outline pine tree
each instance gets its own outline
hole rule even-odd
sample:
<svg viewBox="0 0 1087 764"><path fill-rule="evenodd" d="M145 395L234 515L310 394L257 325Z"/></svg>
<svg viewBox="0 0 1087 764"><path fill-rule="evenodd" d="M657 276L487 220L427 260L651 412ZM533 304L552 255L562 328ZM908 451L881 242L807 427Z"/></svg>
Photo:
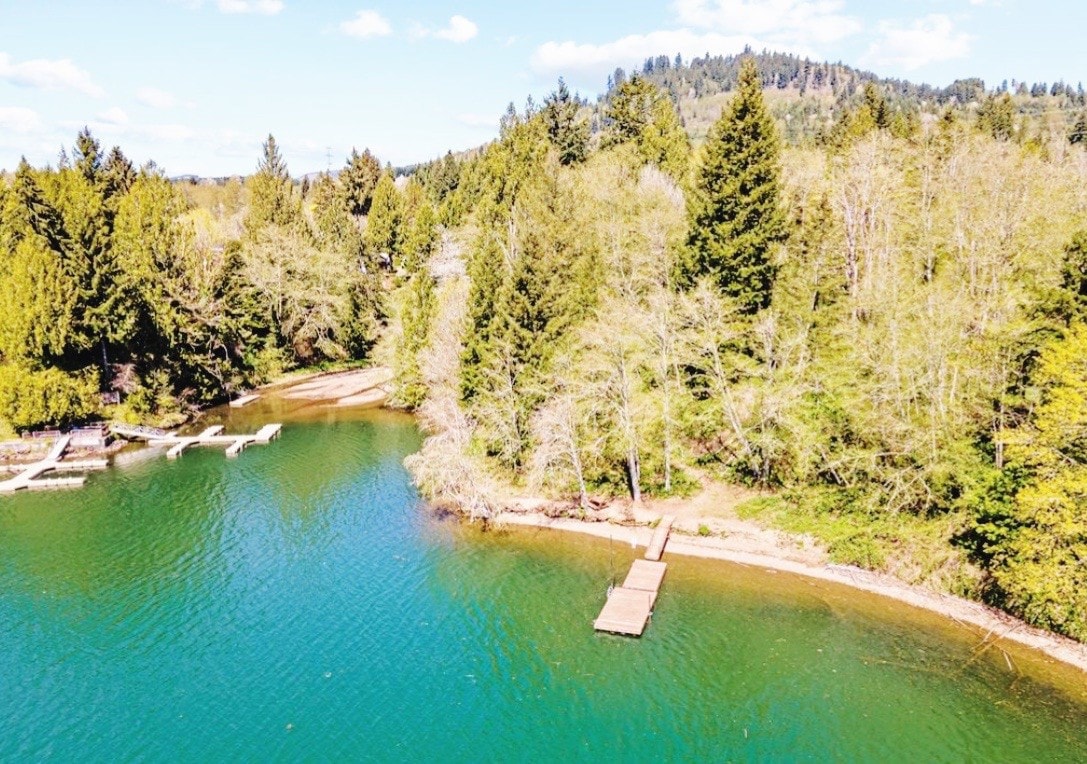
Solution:
<svg viewBox="0 0 1087 764"><path fill-rule="evenodd" d="M16 172L0 216L0 357L6 360L22 359L31 364L63 364L78 346L77 324L82 274L75 267L70 254L71 244L60 215L47 198L28 163L23 158Z"/></svg>
<svg viewBox="0 0 1087 764"><path fill-rule="evenodd" d="M368 214L371 206L373 194L382 173L380 162L367 148L360 154L353 148L352 152L338 178L340 185L344 204L349 214L356 217Z"/></svg>
<svg viewBox="0 0 1087 764"><path fill-rule="evenodd" d="M863 91L863 104L867 109L877 129L888 129L891 124L891 116L886 100L874 82L866 82Z"/></svg>
<svg viewBox="0 0 1087 764"><path fill-rule="evenodd" d="M1015 107L1010 95L1006 93L997 98L990 95L978 110L977 123L979 129L989 134L998 140L1006 141L1011 139L1014 135L1014 125Z"/></svg>
<svg viewBox="0 0 1087 764"><path fill-rule="evenodd" d="M374 256L387 256L395 265L400 254L400 246L402 235L402 201L391 173L386 172L380 178L374 192L372 205L369 213L364 237L367 251Z"/></svg>
<svg viewBox="0 0 1087 764"><path fill-rule="evenodd" d="M787 238L786 224L780 201L779 141L773 121L764 104L758 71L749 58L741 68L739 90L710 131L703 149L703 161L688 207L690 230L687 250L680 264L678 276L680 283L691 286L704 276L712 278L724 294L736 298L747 312L756 312L769 304L775 271L771 255L773 245Z"/></svg>
<svg viewBox="0 0 1087 764"><path fill-rule="evenodd" d="M607 110L608 127L604 142L606 146L633 142L642 161L658 166L678 181L686 175L691 144L674 105L666 93L642 77L637 76L618 87Z"/></svg>
<svg viewBox="0 0 1087 764"><path fill-rule="evenodd" d="M423 401L427 392L420 361L420 353L428 344L431 323L436 310L435 281L429 272L421 271L413 275L406 286L401 311L401 324L402 338L397 347L395 366L397 381L396 399L399 404L410 409L418 407Z"/></svg>
<svg viewBox="0 0 1087 764"><path fill-rule="evenodd" d="M290 176L273 135L269 135L263 146L262 157L258 164L258 172L250 179L251 193L250 209L246 221L246 227L251 236L256 235L263 226L268 225L288 226L298 221L301 208L295 203L290 183Z"/></svg>
<svg viewBox="0 0 1087 764"><path fill-rule="evenodd" d="M401 265L410 275L425 266L437 248L438 240L437 215L424 189L419 182L413 178L408 181L403 193L403 217L399 247L402 258Z"/></svg>
<svg viewBox="0 0 1087 764"><path fill-rule="evenodd" d="M89 182L93 184L98 181L101 168L101 149L100 145L90 132L89 128L85 126L78 134L75 147L75 169Z"/></svg>
<svg viewBox="0 0 1087 764"><path fill-rule="evenodd" d="M563 79L559 78L557 91L553 92L545 99L543 113L551 143L557 148L560 164L567 165L578 163L584 160L588 151L589 131L588 122L579 118L580 105L571 95Z"/></svg>

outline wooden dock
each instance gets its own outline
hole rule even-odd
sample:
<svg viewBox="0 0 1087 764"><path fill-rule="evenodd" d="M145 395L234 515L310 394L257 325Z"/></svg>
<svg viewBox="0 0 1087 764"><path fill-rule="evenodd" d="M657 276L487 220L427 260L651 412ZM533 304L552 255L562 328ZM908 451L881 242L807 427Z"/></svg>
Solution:
<svg viewBox="0 0 1087 764"><path fill-rule="evenodd" d="M108 468L108 460L92 460L63 462L62 458L71 441L71 436L64 436L59 438L45 458L37 462L24 465L6 465L5 470L20 472L14 477L0 482L0 493L8 493L20 490L39 490L82 486L86 480L85 476L58 478L40 478L43 474L51 472L86 472Z"/></svg>
<svg viewBox="0 0 1087 764"><path fill-rule="evenodd" d="M659 561L662 555L673 524L675 520L674 515L663 515L656 528L653 536L645 554L645 559L655 561Z"/></svg>
<svg viewBox="0 0 1087 764"><path fill-rule="evenodd" d="M266 444L278 437L282 428L282 424L269 424L263 426L257 433L246 435L234 435L222 434L223 425L215 425L207 428L196 436L179 436L174 433L148 439L148 445L169 447L166 456L171 459L179 458L187 448L198 446L226 446L226 456L236 458L249 444Z"/></svg>
<svg viewBox="0 0 1087 764"><path fill-rule="evenodd" d="M261 396L260 394L247 394L239 397L231 401L229 405L233 408L240 408L245 406L258 400Z"/></svg>
<svg viewBox="0 0 1087 764"><path fill-rule="evenodd" d="M675 517L666 514L659 523L645 555L645 559L635 559L622 586L611 589L603 607L593 625L596 630L639 637L644 631L651 615L668 565L660 561Z"/></svg>

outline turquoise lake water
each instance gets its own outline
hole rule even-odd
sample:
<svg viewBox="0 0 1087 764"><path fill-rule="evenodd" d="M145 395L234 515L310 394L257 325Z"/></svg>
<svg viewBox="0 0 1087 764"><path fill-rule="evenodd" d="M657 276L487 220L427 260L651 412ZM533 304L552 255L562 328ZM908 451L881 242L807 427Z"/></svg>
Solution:
<svg viewBox="0 0 1087 764"><path fill-rule="evenodd" d="M221 450L193 450L176 462L123 453L124 465L94 476L82 490L0 498L0 761L874 761L1087 761L1087 693L1084 675L1025 649L975 651L983 635L934 615L835 585L731 564L673 557L652 623L641 640L595 634L591 626L614 570L622 575L637 552L605 540L541 531L484 533L438 515L420 501L401 462L421 441L411 419L387 414L298 414L270 403L227 421L228 431L252 430L256 422L285 421L282 439L227 461Z"/></svg>

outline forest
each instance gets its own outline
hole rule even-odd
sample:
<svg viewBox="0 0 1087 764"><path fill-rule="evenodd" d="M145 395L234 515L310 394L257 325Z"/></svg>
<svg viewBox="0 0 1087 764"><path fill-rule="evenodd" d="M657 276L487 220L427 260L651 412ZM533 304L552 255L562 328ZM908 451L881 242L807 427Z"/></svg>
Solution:
<svg viewBox="0 0 1087 764"><path fill-rule="evenodd" d="M1081 88L960 84L941 90L881 80L841 67L768 54L693 61L652 60L639 73L612 77L608 91L591 105L560 84L541 104L506 111L499 139L478 150L444 157L398 177L368 152L351 154L341 172L293 183L271 136L253 177L213 188L171 183L154 165L135 170L118 149L105 154L86 131L55 169L20 166L0 192L0 415L11 430L103 416L146 418L199 407L297 366L349 359L391 364L397 372L396 404L416 412L429 437L409 465L425 495L475 517L490 518L514 492L551 497L577 515L597 496L687 496L713 481L748 485L759 493L736 511L784 529L816 535L835 559L990 603L1048 629L1087 640L1087 125ZM105 392L118 392L121 402L103 411Z"/></svg>

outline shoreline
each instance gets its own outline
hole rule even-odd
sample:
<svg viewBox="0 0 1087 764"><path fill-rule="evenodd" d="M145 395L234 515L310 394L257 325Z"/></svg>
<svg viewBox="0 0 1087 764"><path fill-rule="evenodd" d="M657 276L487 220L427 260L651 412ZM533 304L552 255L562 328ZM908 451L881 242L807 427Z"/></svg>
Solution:
<svg viewBox="0 0 1087 764"><path fill-rule="evenodd" d="M666 554L712 559L804 576L842 585L882 596L941 615L951 620L987 630L982 649L987 649L1005 639L1038 650L1049 657L1087 673L1087 646L1069 638L1036 628L1013 616L986 605L949 594L943 594L909 584L890 576L850 566L827 564L819 566L790 557L788 549L769 552L763 547L758 553L727 548L719 538L679 535L674 530L665 548ZM643 547L647 546L653 531L648 525L619 525L605 521L589 521L563 517L553 518L541 512L521 512L506 510L494 518L498 524L578 533L611 539Z"/></svg>

